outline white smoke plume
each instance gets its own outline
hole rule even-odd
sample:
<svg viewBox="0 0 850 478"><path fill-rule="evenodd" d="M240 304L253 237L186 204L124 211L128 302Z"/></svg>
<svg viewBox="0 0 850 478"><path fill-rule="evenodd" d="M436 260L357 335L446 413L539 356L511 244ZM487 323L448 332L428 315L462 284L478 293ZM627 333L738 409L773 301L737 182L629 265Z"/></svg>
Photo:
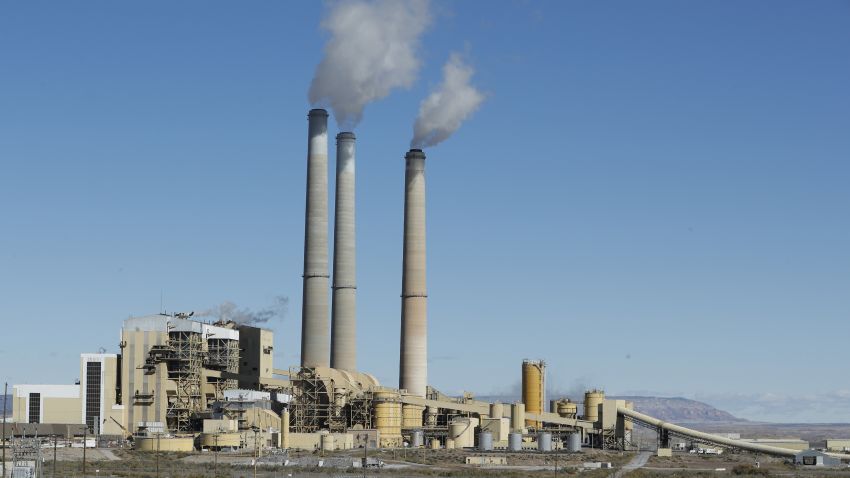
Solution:
<svg viewBox="0 0 850 478"><path fill-rule="evenodd" d="M275 318L283 318L287 311L289 297L281 296L276 297L273 305L266 308L254 311L247 308L240 308L231 301L225 301L218 305L206 310L200 311L195 314L199 317L212 317L223 322L231 321L239 324L250 325L254 325L266 323Z"/></svg>
<svg viewBox="0 0 850 478"><path fill-rule="evenodd" d="M366 104L385 97L395 88L409 88L416 79L421 63L417 55L420 37L427 28L431 19L428 0L354 0L336 3L322 22L322 27L330 33L331 37L325 47L325 56L317 67L309 92L309 102L315 106L330 106L339 126L348 131L361 121Z"/></svg>
<svg viewBox="0 0 850 478"><path fill-rule="evenodd" d="M433 146L445 140L453 134L460 126L480 105L484 99L484 95L469 83L474 73L473 68L466 64L458 53L453 53L443 68L443 81L434 92L429 95L420 105L420 111L414 125L414 136L411 142L411 147L422 148Z"/></svg>

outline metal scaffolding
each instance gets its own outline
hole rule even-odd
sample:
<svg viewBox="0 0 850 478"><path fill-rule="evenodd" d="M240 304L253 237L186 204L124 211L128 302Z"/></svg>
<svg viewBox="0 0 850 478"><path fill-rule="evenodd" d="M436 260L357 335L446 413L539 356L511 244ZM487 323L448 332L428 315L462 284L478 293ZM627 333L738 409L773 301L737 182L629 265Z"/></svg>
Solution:
<svg viewBox="0 0 850 478"><path fill-rule="evenodd" d="M212 338L208 337L207 342L206 368L236 374L238 373L240 356L239 342L236 340L228 339ZM213 383L214 393L214 400L223 400L223 391L238 388L238 383L236 379L231 379L212 377L208 377L208 382Z"/></svg>
<svg viewBox="0 0 850 478"><path fill-rule="evenodd" d="M292 379L293 395L292 399L293 409L294 432L301 433L311 433L327 428L328 422L332 415L330 397L332 391L328 391L324 380L319 377L314 368L301 368L296 375L291 375Z"/></svg>
<svg viewBox="0 0 850 478"><path fill-rule="evenodd" d="M176 383L176 389L167 391L167 409L166 413L167 425L170 430L181 432L192 431L192 416L204 409L204 403L201 391L202 372L206 353L203 346L203 337L201 333L182 331L169 331L167 344L152 346L145 364L154 369L156 363L164 362L167 368L168 378Z"/></svg>

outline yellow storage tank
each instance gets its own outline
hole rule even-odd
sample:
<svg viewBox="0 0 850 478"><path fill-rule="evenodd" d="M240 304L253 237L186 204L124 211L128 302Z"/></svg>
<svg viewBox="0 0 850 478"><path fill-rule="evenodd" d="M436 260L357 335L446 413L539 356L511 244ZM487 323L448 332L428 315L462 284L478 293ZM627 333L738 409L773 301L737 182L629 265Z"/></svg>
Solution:
<svg viewBox="0 0 850 478"><path fill-rule="evenodd" d="M489 415L491 418L495 418L499 419L503 418L504 409L504 405L499 402L490 404L490 408Z"/></svg>
<svg viewBox="0 0 850 478"><path fill-rule="evenodd" d="M222 433L202 433L200 436L200 444L202 448L214 449L217 448L240 448L242 444L241 441L241 434L234 432L226 432Z"/></svg>
<svg viewBox="0 0 850 478"><path fill-rule="evenodd" d="M518 432L522 433L522 431L525 427L525 408L523 403L519 402L511 404L511 431Z"/></svg>
<svg viewBox="0 0 850 478"><path fill-rule="evenodd" d="M403 415L402 426L403 429L415 429L422 428L423 424L423 413L426 407L412 404L404 404L402 410Z"/></svg>
<svg viewBox="0 0 850 478"><path fill-rule="evenodd" d="M470 447L474 446L474 433L475 425L470 418L455 418L449 425L449 430L448 437L453 441L456 448Z"/></svg>
<svg viewBox="0 0 850 478"><path fill-rule="evenodd" d="M180 437L164 437L149 436L145 437L134 437L134 449L141 451L186 452L190 452L194 450L194 436Z"/></svg>
<svg viewBox="0 0 850 478"><path fill-rule="evenodd" d="M525 359L522 365L522 402L524 403L526 412L538 414L544 411L545 395L545 363L541 360L529 360ZM542 424L534 420L526 420L525 423L528 427L540 428Z"/></svg>
<svg viewBox="0 0 850 478"><path fill-rule="evenodd" d="M599 418L598 411L598 407L604 400L605 396L604 391L595 389L587 391L585 394L584 407L584 420L592 422L596 422Z"/></svg>
<svg viewBox="0 0 850 478"><path fill-rule="evenodd" d="M577 409L578 407L576 403L572 402L568 399L562 399L557 401L556 406L556 412L560 416L566 418L576 418L577 414Z"/></svg>
<svg viewBox="0 0 850 478"><path fill-rule="evenodd" d="M373 396L375 427L379 432L380 438L380 447L396 447L401 446L402 442L401 430L402 424L402 406L399 393L393 389L383 388L379 388L373 391Z"/></svg>

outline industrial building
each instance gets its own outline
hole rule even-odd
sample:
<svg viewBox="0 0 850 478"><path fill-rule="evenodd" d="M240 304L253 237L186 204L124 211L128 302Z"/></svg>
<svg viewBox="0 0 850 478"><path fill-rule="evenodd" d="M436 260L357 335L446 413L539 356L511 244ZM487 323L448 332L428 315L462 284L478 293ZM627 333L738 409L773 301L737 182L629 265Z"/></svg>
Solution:
<svg viewBox="0 0 850 478"><path fill-rule="evenodd" d="M327 450L362 446L503 449L509 451L535 450L543 452L561 449L577 453L584 446L624 450L632 448L631 437L635 423L656 430L660 449L670 449L671 435L711 444L790 457L798 452L774 443L750 442L704 433L667 423L634 410L632 402L606 398L604 390L587 390L583 397L560 397L546 401L546 362L526 359L521 366L522 400L515 403L488 403L468 394L458 397L446 396L429 383L427 364L427 317L425 152L414 148L405 153L403 239L399 363L399 383L390 387L357 367L356 317L355 134L346 131L337 136L333 278L329 272L328 235L328 113L316 108L308 114L307 173L300 366L277 370L273 361L275 345L273 331L231 322L209 323L195 319L191 313L163 314L130 318L123 321L118 354L81 354L79 385L16 385L14 391L15 422L84 424L88 433L131 439L139 450L163 449L176 450L269 447Z"/></svg>

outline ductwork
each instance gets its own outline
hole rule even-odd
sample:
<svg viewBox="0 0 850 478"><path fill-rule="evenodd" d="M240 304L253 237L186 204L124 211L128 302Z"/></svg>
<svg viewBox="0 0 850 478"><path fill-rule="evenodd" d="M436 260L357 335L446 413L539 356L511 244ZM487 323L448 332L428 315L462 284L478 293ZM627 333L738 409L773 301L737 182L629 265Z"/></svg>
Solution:
<svg viewBox="0 0 850 478"><path fill-rule="evenodd" d="M328 210L327 167L328 163L327 126L328 112L322 108L309 111L306 208L303 285L301 355L301 367L327 367L329 363L328 282Z"/></svg>
<svg viewBox="0 0 850 478"><path fill-rule="evenodd" d="M356 371L356 263L355 218L355 135L349 131L337 134L334 246L331 342L331 367L348 371Z"/></svg>
<svg viewBox="0 0 850 478"><path fill-rule="evenodd" d="M425 154L420 149L411 149L406 155L403 264L400 357L400 372L399 387L415 395L424 397L426 392L427 378L427 319L425 193Z"/></svg>

